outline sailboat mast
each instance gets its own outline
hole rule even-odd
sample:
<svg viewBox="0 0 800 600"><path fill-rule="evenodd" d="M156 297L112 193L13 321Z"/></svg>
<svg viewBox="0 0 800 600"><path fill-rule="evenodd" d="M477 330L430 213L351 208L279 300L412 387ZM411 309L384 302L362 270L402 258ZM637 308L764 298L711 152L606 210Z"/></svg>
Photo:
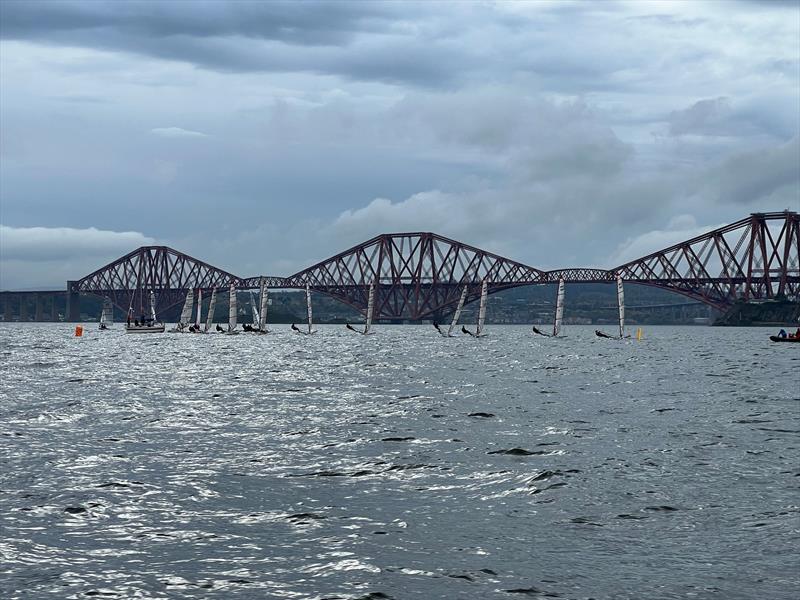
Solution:
<svg viewBox="0 0 800 600"><path fill-rule="evenodd" d="M209 306L205 328L206 333L210 329L213 322L216 300L217 289L216 287L212 289L212 294Z"/></svg>
<svg viewBox="0 0 800 600"><path fill-rule="evenodd" d="M463 289L456 309L452 320L450 325L448 329L448 336L450 336L453 330L456 326L460 317L464 304L467 294L468 289L466 284Z"/></svg>
<svg viewBox="0 0 800 600"><path fill-rule="evenodd" d="M565 286L563 278L559 278L559 282L557 296L557 301L553 333L553 337L557 337L560 331L562 322L564 305Z"/></svg>
<svg viewBox="0 0 800 600"><path fill-rule="evenodd" d="M482 283L479 312L476 335L480 335L484 328L485 319L486 311L486 304L488 293L488 285L486 279Z"/></svg>
<svg viewBox="0 0 800 600"><path fill-rule="evenodd" d="M255 297L255 293L250 289L250 300L252 316L252 326L257 328L259 320L259 314L257 304Z"/></svg>
<svg viewBox="0 0 800 600"><path fill-rule="evenodd" d="M155 296L153 291L151 289L150 294L150 308L151 318L154 323L155 323L156 319L155 304Z"/></svg>
<svg viewBox="0 0 800 600"><path fill-rule="evenodd" d="M260 309L258 326L260 331L266 331L267 314L268 306L268 291L266 285L266 281L262 278L260 289Z"/></svg>
<svg viewBox="0 0 800 600"><path fill-rule="evenodd" d="M198 329L201 322L201 318L202 296L202 290L198 288L198 298L196 316L195 325Z"/></svg>
<svg viewBox="0 0 800 600"><path fill-rule="evenodd" d="M237 324L237 299L236 288L233 282L230 284L229 299L229 316L228 331L232 331L236 328Z"/></svg>
<svg viewBox="0 0 800 600"><path fill-rule="evenodd" d="M308 333L311 334L312 332L313 316L311 298L310 287L307 283L306 288L307 314L308 324Z"/></svg>
<svg viewBox="0 0 800 600"><path fill-rule="evenodd" d="M623 285L622 279L619 275L617 278L617 294L618 298L619 318L619 332L620 338L624 338L625 314L624 298Z"/></svg>
<svg viewBox="0 0 800 600"><path fill-rule="evenodd" d="M366 320L364 333L368 334L370 330L372 324L374 307L375 287L375 283L371 282L369 289L368 300L368 304L366 316Z"/></svg>

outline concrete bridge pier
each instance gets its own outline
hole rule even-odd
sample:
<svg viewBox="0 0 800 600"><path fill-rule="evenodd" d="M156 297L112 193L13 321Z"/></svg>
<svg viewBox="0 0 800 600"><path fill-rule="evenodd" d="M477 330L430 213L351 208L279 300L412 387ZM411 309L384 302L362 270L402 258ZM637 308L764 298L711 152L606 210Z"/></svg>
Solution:
<svg viewBox="0 0 800 600"><path fill-rule="evenodd" d="M74 285L78 282L72 281L67 281L66 309L65 320L69 322L80 322L80 293L74 290Z"/></svg>

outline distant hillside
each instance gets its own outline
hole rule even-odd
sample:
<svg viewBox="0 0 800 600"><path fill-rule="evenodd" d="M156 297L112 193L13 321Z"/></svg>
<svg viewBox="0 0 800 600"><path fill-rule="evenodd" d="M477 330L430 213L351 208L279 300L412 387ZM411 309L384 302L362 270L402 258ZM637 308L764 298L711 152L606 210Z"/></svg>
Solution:
<svg viewBox="0 0 800 600"><path fill-rule="evenodd" d="M674 293L651 287L632 284L625 284L626 318L630 324L694 324L716 319L719 315L706 306ZM487 321L491 323L551 323L553 318L556 289L555 285L520 287L489 295ZM566 286L565 323L582 324L615 323L617 318L616 289L613 284L572 284ZM305 294L297 290L271 290L270 294L269 323L288 323L305 321ZM314 316L317 323L344 323L363 319L361 312L322 293L313 293ZM102 308L102 298L90 295L81 295L81 313L84 320L98 319ZM251 321L250 295L246 292L239 292L239 322L246 323ZM752 312L755 308L739 309L738 316L727 324L746 324L761 319ZM215 314L215 322L227 322L228 308L227 297L223 295L218 298ZM176 322L182 308L178 305L158 315L167 322ZM462 322L474 321L477 310L477 302L465 306ZM64 296L56 298L56 313L63 316L66 311ZM29 319L34 317L35 303L32 297L27 299ZM125 317L123 310L115 309L115 320L120 321ZM204 303L204 318L208 303L207 298ZM765 320L778 319L765 314ZM450 319L446 313L443 319Z"/></svg>

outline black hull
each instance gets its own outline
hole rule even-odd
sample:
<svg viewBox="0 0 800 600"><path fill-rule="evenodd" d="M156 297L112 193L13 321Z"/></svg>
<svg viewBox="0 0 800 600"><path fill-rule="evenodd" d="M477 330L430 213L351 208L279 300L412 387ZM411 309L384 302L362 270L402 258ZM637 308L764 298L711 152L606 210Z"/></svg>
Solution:
<svg viewBox="0 0 800 600"><path fill-rule="evenodd" d="M770 340L774 342L792 342L796 343L800 342L800 338L789 338L787 337L785 338L777 336L770 336Z"/></svg>

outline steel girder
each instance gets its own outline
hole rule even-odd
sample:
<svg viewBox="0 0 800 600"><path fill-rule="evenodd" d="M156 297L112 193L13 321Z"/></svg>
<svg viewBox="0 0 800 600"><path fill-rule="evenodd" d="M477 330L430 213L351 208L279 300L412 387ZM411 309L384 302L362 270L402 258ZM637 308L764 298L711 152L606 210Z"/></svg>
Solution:
<svg viewBox="0 0 800 600"><path fill-rule="evenodd" d="M286 278L286 283L294 288L309 285L314 289L334 297L362 311L366 310L368 290L371 283L376 284L375 318L400 319L420 319L436 315L458 302L463 286L468 288L467 303L479 297L482 281L487 280L491 293L516 286L542 282L545 273L534 268L430 232L417 233L383 234Z"/></svg>
<svg viewBox="0 0 800 600"><path fill-rule="evenodd" d="M159 312L182 302L189 288L208 291L234 284L240 289L258 288L263 279L269 288L305 288L326 294L365 312L370 283L376 283L375 319L419 319L435 317L455 307L464 285L468 290L466 302L478 299L482 281L487 280L489 293L524 285L554 283L563 277L567 283L613 282L619 273L624 281L664 288L723 310L738 300L752 301L782 297L800 301L800 217L793 211L752 214L744 219L609 270L583 268L543 271L430 232L383 234L288 277L261 276L241 278L165 246L142 247L74 283L71 290L107 296L124 311L131 305L137 312L147 305L146 294L154 290Z"/></svg>
<svg viewBox="0 0 800 600"><path fill-rule="evenodd" d="M755 213L744 219L620 266L614 269L627 281L664 288L701 301L724 311L738 300L751 301L784 297L794 300L800 300L800 217L796 212L784 211L769 213Z"/></svg>
<svg viewBox="0 0 800 600"><path fill-rule="evenodd" d="M242 280L237 276L165 246L144 246L130 253L73 283L71 291L86 292L110 298L114 304L124 311L132 308L137 315L149 306L148 294L152 289L156 298L156 311L163 312L183 301L189 288L210 291L214 288L228 287L232 282L239 286Z"/></svg>

